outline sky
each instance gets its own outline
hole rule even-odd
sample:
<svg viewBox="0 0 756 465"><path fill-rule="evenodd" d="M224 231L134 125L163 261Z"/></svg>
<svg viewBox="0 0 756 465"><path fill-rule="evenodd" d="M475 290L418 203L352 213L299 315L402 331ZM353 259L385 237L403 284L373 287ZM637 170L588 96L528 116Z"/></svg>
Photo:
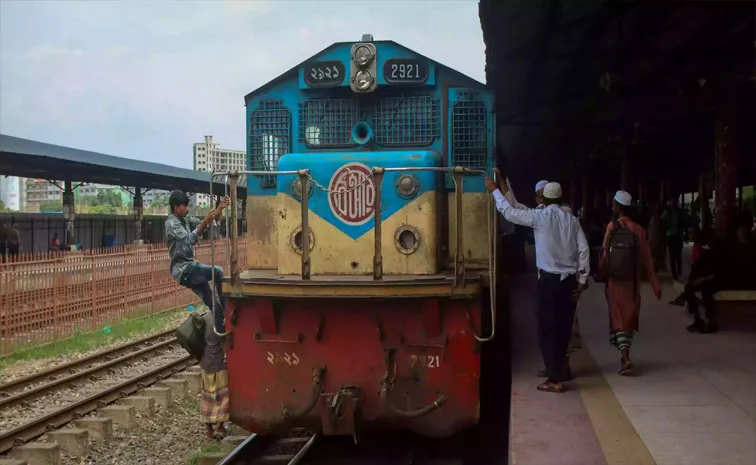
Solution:
<svg viewBox="0 0 756 465"><path fill-rule="evenodd" d="M243 96L335 42L359 40L363 33L371 33L376 40L393 40L483 82L485 54L476 0L416 0L392 1L346 0L128 1L85 0L73 1L0 0L0 133L50 143L188 168L192 167L192 143L203 141L203 135L213 135L223 148L245 149Z"/></svg>

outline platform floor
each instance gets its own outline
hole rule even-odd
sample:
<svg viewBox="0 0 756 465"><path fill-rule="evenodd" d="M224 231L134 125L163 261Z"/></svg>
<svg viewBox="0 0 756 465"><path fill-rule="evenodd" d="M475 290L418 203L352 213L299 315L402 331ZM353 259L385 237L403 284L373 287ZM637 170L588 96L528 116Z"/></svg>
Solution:
<svg viewBox="0 0 756 465"><path fill-rule="evenodd" d="M667 305L675 293L669 280L664 284L662 302L655 300L648 285L643 286L640 331L636 336L632 353L636 368L635 376L623 377L616 374L619 364L619 354L608 342L608 319L603 285L591 282L578 307L583 348L571 357L575 380L567 385L572 389L564 394L541 393L535 389L541 380L535 376L543 366L536 342L533 300L536 275L516 276L512 301L513 357L511 423L511 462L515 465L755 465L756 459L756 306L723 309L722 329L718 334L704 335L688 333L684 327L692 321L684 308Z"/></svg>

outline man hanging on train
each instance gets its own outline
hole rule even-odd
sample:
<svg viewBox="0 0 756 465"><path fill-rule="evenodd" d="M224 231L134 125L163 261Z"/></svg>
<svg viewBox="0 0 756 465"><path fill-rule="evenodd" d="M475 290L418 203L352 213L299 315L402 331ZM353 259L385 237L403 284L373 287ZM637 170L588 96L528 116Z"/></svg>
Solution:
<svg viewBox="0 0 756 465"><path fill-rule="evenodd" d="M219 217L230 201L228 197L224 197L215 209L211 210L202 221L189 215L189 198L185 193L179 190L174 190L169 197L169 204L171 211L165 223L166 239L169 251L170 261L170 270L172 277L182 285L190 289L201 298L204 303L212 312L214 319L214 329L219 334L224 334L224 301L221 291L221 281L223 277L223 271L221 267L215 265L213 277L213 267L199 263L195 260L193 247L210 224ZM214 302L212 289L209 284L212 279L216 290Z"/></svg>
<svg viewBox="0 0 756 465"><path fill-rule="evenodd" d="M497 209L510 223L533 228L536 250L536 263L538 270L538 302L537 311L539 343L546 368L546 381L538 386L539 391L560 393L566 390L563 383L569 380L567 355L577 302L586 286L589 270L589 247L582 229L576 217L560 208L562 197L561 186L557 183L548 183L543 190L544 209L518 209L513 207L505 196L508 190L506 183L498 185L487 177L486 188L493 195Z"/></svg>

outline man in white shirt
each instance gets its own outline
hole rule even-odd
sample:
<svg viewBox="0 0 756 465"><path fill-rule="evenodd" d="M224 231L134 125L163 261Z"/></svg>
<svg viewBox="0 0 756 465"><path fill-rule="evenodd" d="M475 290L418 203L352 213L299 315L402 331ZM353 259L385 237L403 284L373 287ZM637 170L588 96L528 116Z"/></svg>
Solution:
<svg viewBox="0 0 756 465"><path fill-rule="evenodd" d="M537 311L539 343L546 368L546 381L537 387L540 391L561 393L565 391L564 382L568 380L567 355L577 302L582 292L587 286L587 280L590 269L588 242L576 217L560 208L562 196L561 186L557 183L548 183L543 190L543 209L516 209L506 198L507 184L497 186L490 178L486 178L486 188L493 194L497 209L507 221L519 225L533 228L538 272L538 300Z"/></svg>

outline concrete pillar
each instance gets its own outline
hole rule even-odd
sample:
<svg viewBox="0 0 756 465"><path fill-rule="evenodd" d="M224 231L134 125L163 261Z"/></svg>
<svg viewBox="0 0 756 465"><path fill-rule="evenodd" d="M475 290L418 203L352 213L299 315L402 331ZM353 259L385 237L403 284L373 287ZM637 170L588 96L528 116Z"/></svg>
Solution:
<svg viewBox="0 0 756 465"><path fill-rule="evenodd" d="M74 193L72 183L73 182L69 180L64 181L63 202L63 212L66 230L65 233L65 244L71 246L75 244L74 224L75 216L75 210Z"/></svg>
<svg viewBox="0 0 756 465"><path fill-rule="evenodd" d="M580 190L580 186L578 177L574 175L570 181L570 207L575 215L577 215L579 204L580 194L579 196Z"/></svg>
<svg viewBox="0 0 756 465"><path fill-rule="evenodd" d="M632 157L633 157L634 150L633 146L629 147L623 144L620 149L621 171L621 178L620 182L621 186L621 190L628 192L635 197L636 192L635 191L636 184L634 180L633 161Z"/></svg>
<svg viewBox="0 0 756 465"><path fill-rule="evenodd" d="M734 143L734 125L736 121L735 110L735 86L733 82L725 81L718 87L717 104L717 116L715 124L714 170L715 202L715 231L718 237L727 237L727 228L737 211L736 196L736 190L738 186L738 178L739 158Z"/></svg>
<svg viewBox="0 0 756 465"><path fill-rule="evenodd" d="M698 196L699 200L699 219L702 227L706 227L711 226L711 213L709 203L711 196L711 174L701 174L699 177Z"/></svg>
<svg viewBox="0 0 756 465"><path fill-rule="evenodd" d="M590 196L592 190L590 183L590 164L586 163L582 168L581 196L582 212L582 220L586 225L592 218L594 203L591 201Z"/></svg>
<svg viewBox="0 0 756 465"><path fill-rule="evenodd" d="M671 182L667 179L663 179L665 180L660 181L660 185L659 200L660 205L664 206L671 197L670 196Z"/></svg>
<svg viewBox="0 0 756 465"><path fill-rule="evenodd" d="M143 208L143 200L142 191L140 187L135 187L133 203L134 214L135 228L135 237L134 244L142 244L142 230Z"/></svg>

